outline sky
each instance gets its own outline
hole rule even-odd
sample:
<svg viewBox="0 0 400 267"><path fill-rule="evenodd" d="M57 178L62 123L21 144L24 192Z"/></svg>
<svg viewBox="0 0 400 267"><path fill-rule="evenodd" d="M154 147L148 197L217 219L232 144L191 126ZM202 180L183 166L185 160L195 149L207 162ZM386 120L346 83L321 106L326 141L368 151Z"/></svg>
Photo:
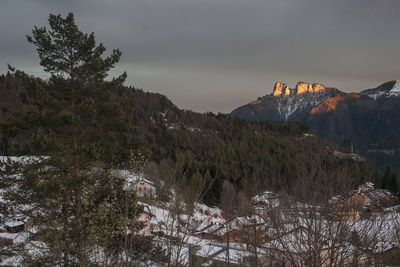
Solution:
<svg viewBox="0 0 400 267"><path fill-rule="evenodd" d="M46 26L49 13L65 15L72 11L80 29L86 33L94 32L98 42L102 42L108 49L119 48L122 52L122 58L110 75L117 75L125 70L128 75L125 85L131 85L147 91L164 94L180 108L196 111L228 112L261 96L272 93L275 81L285 82L292 88L300 81L321 83L348 92L356 92L377 86L384 82L400 78L400 0L394 0L98 0L0 0L0 73L6 73L8 63L30 74L47 77L40 65L35 48L26 41L26 35L31 33L33 26Z"/></svg>

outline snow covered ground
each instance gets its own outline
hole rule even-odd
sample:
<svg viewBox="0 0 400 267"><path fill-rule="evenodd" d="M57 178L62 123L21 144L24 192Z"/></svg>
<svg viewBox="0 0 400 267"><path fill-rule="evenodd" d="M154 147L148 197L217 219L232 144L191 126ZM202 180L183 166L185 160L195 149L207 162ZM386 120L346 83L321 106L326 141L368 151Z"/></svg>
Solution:
<svg viewBox="0 0 400 267"><path fill-rule="evenodd" d="M155 235L155 240L159 242L169 253L171 261L177 263L185 265L189 263L189 248L195 248L197 255L206 258L213 254L215 260L225 262L229 256L229 261L233 263L239 263L245 258L251 256L251 252L247 248L245 244L235 243L230 243L228 252L226 249L226 244L210 240L202 239L193 235L195 229L200 229L206 227L210 220L216 225L220 225L226 223L221 210L217 207L209 207L200 203L195 203L193 213L184 212L186 205L180 202L176 208L177 202L172 196L171 202L165 203L153 200L148 203L142 202L138 203L148 207L152 216L150 222L154 233L162 233L162 235ZM367 220L368 219L360 220L355 223L349 223L353 229L361 235L366 235L371 234L371 237L377 238L377 241L371 249L377 253L399 246L400 216L398 207L384 210L386 212ZM278 208L280 204L277 194L267 191L252 198L253 204L264 202L268 204L269 208ZM14 233L7 233L3 219L3 231L0 235L0 238L12 240L17 243L25 242L28 234L26 232ZM140 176L127 172L122 171L122 173L127 180L127 188L131 186ZM9 160L29 163L32 158L26 157L19 158L15 157L7 158L1 157L0 161ZM6 259L2 264L7 264L16 265L21 261L20 257L11 257ZM301 203L297 203L296 208L302 207L303 210L307 208L318 209L318 206L308 206ZM285 237L288 243L293 243L293 239L297 237L295 232ZM22 220L15 219L14 221L8 221L10 227L14 226ZM270 246L279 247L279 244L269 243L262 246L267 249ZM0 201L5 202L1 194L5 191L0 191ZM259 255L265 253L260 247ZM365 233L365 229L370 229L370 232ZM275 229L268 228L268 230L274 232ZM173 189L170 195L174 195ZM332 224L327 224L327 228ZM376 231L378 235L374 235ZM301 217L299 221L301 224Z"/></svg>

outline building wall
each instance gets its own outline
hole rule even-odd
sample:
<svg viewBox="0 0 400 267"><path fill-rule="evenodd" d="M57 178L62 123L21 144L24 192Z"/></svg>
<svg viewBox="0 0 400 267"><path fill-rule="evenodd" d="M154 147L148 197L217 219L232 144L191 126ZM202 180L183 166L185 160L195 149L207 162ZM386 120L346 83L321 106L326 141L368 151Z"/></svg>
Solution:
<svg viewBox="0 0 400 267"><path fill-rule="evenodd" d="M134 189L138 197L146 197L151 198L155 197L155 187L152 185L143 181L139 181L134 185Z"/></svg>
<svg viewBox="0 0 400 267"><path fill-rule="evenodd" d="M364 193L354 193L346 202L346 206L350 208L350 207L355 208L360 208L363 206L371 203L371 199L367 197Z"/></svg>

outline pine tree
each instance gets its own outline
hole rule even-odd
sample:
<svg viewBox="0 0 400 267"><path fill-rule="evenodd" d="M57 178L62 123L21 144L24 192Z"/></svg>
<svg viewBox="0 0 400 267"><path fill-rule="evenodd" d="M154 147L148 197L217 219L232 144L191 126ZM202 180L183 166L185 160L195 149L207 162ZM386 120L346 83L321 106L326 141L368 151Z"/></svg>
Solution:
<svg viewBox="0 0 400 267"><path fill-rule="evenodd" d="M20 255L24 256L25 264L34 265L87 265L100 262L92 255L103 255L103 264L118 262L122 254L123 238L127 219L131 220L138 216L141 210L135 199L134 195L124 190L124 179L111 177L109 169L127 159L131 148L129 119L124 113L123 107L113 99L113 92L121 87L126 77L126 72L106 82L108 73L120 59L121 53L118 49L112 51L110 56L102 57L106 50L103 44L96 45L94 34L86 34L80 31L75 23L74 17L71 12L64 18L60 15L50 15L48 21L51 29L34 27L31 35L26 39L36 47L41 64L50 75L48 82L29 76L20 71L15 71L15 76L23 81L28 91L28 100L35 108L24 114L17 114L11 121L27 138L25 145L27 151L34 151L37 156L26 159L22 164L8 164L8 168L2 168L6 191L5 196L8 201L8 216L23 216L32 226L27 244L39 244L39 249L35 250L25 244L20 249ZM135 225L133 229L139 229L141 225ZM113 254L112 260L105 256Z"/></svg>

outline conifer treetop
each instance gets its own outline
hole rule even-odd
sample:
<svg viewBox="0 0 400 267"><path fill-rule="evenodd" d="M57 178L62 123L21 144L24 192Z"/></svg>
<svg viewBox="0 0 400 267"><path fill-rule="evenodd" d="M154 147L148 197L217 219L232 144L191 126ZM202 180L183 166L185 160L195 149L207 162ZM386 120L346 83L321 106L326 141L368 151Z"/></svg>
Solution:
<svg viewBox="0 0 400 267"><path fill-rule="evenodd" d="M81 32L75 22L73 13L69 13L64 19L61 15L50 14L48 20L51 29L35 26L32 32L32 36L27 35L27 40L35 45L40 59L40 63L44 70L52 75L62 77L69 80L82 83L102 81L108 76L107 72L114 67L120 59L122 52L118 49L113 49L111 55L103 58L103 55L106 49L102 43L96 45L95 37L93 32L89 34ZM122 82L126 79L126 72L116 79Z"/></svg>

